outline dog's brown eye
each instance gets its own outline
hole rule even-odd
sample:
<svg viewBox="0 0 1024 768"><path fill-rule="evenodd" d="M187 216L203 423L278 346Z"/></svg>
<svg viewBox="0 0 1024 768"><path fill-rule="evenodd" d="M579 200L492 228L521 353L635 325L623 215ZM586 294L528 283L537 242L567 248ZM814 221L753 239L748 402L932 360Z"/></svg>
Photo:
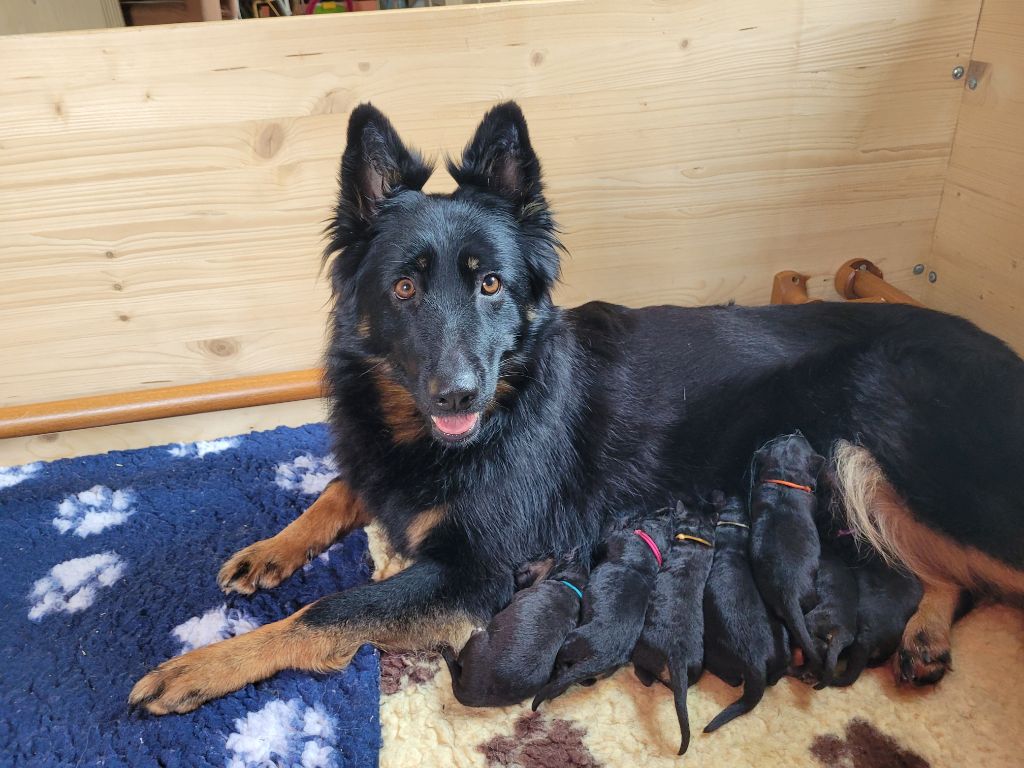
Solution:
<svg viewBox="0 0 1024 768"><path fill-rule="evenodd" d="M497 275L491 274L485 276L481 284L481 292L485 295L491 296L496 294L501 289L502 285L501 281Z"/></svg>
<svg viewBox="0 0 1024 768"><path fill-rule="evenodd" d="M416 287L412 280L408 278L401 278L394 284L394 292L397 298L403 300L407 300L413 297L416 292Z"/></svg>

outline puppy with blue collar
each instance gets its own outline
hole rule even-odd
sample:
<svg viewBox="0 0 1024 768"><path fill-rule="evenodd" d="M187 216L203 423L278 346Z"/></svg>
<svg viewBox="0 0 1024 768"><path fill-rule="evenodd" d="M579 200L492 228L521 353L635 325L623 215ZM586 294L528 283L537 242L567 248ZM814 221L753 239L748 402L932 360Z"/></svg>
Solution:
<svg viewBox="0 0 1024 768"><path fill-rule="evenodd" d="M473 634L457 657L451 647L441 650L451 674L454 696L465 706L475 707L512 705L532 697L548 682L557 654L565 639L577 626L580 621L583 592L588 580L590 568L589 558L575 554L555 565L547 577L516 593L508 607L494 616L486 628Z"/></svg>

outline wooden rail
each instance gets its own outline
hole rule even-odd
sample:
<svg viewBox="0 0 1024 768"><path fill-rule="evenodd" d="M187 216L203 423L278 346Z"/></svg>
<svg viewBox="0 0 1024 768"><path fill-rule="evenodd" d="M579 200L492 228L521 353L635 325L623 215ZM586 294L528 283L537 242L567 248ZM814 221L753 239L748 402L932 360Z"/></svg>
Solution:
<svg viewBox="0 0 1024 768"><path fill-rule="evenodd" d="M316 398L322 396L322 369L308 369L297 371L252 376L194 384L151 389L0 408L0 438L18 437L192 414Z"/></svg>

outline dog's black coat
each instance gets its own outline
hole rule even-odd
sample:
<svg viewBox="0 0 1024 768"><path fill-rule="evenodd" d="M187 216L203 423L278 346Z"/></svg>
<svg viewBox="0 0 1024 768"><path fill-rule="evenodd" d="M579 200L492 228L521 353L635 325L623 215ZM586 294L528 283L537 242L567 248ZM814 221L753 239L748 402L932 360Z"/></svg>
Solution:
<svg viewBox="0 0 1024 768"><path fill-rule="evenodd" d="M688 508L678 501L672 518L674 535L691 535L709 542L709 546L690 540L672 540L666 553L662 570L657 574L653 593L648 604L642 632L633 652L632 659L638 678L647 686L667 668L681 734L679 754L686 753L691 739L686 699L688 687L698 680L703 670L704 647L703 596L714 555L715 528L713 515L699 508Z"/></svg>
<svg viewBox="0 0 1024 768"><path fill-rule="evenodd" d="M815 580L815 590L818 603L805 615L805 621L818 655L823 662L816 687L823 688L833 683L840 654L853 645L858 626L858 581L855 574L836 550L827 540L821 540L821 555Z"/></svg>
<svg viewBox="0 0 1024 768"><path fill-rule="evenodd" d="M557 655L550 681L541 688L533 702L534 711L543 701L559 696L573 684L608 675L628 662L644 626L644 618L660 567L650 546L634 532L635 526L628 522L624 527L611 533L603 543L598 553L599 561L593 570L584 593L582 618L579 627L569 634ZM659 517L646 517L637 520L638 525L655 543L661 553L668 551L672 527L671 514L664 514Z"/></svg>
<svg viewBox="0 0 1024 768"><path fill-rule="evenodd" d="M420 191L431 169L403 144L387 119L369 104L352 112L341 170L341 192L328 246L335 297L326 365L338 462L347 480L402 554L416 556L414 565L390 579L323 599L300 617L303 624L352 626L369 619L400 625L440 612L467 614L483 622L511 599L511 584L491 577L549 553L596 546L606 521L643 500L679 494L690 503L742 476L752 451L772 436L796 427L823 449L842 437L866 446L920 521L1019 569L1024 564L1024 364L1007 346L961 319L914 307L821 303L794 306L631 309L597 302L566 311L553 306L549 292L559 271L559 249L525 120L515 104L503 104L487 114L459 162L451 164L458 187L451 195L426 195ZM455 446L431 434L431 382L445 387L469 382L482 420L471 438ZM415 400L421 437L399 441L374 375L382 371ZM422 510L443 505L446 514L417 547L409 539L409 524ZM391 288L406 275L417 280L416 298L399 302ZM500 274L504 287L495 297L480 296L484 273ZM632 254L623 253L622 270L628 274Z"/></svg>
<svg viewBox="0 0 1024 768"><path fill-rule="evenodd" d="M508 706L534 696L549 680L556 656L567 635L576 628L581 615L581 598L564 581L583 591L589 575L589 559L574 558L556 566L548 577L517 593L509 606L495 615L484 631L475 633L456 657L451 647L443 648L442 654L450 670L454 695L459 702L467 706Z"/></svg>
<svg viewBox="0 0 1024 768"><path fill-rule="evenodd" d="M790 663L790 651L787 633L779 620L769 612L755 583L749 560L749 527L749 517L745 499L732 495L721 503L715 545L714 559L704 594L704 631L705 667L730 685L744 684L744 691L740 699L728 706L705 727L704 731L710 733L753 709L763 697L767 685L774 685L785 673Z"/></svg>
<svg viewBox="0 0 1024 768"><path fill-rule="evenodd" d="M766 603L784 623L794 644L801 647L812 671L820 670L822 662L803 616L817 604L815 579L821 554L819 534L816 527L817 499L815 493L772 483L774 479L815 489L824 461L801 433L795 433L774 438L754 454L750 498L750 560L756 583Z"/></svg>

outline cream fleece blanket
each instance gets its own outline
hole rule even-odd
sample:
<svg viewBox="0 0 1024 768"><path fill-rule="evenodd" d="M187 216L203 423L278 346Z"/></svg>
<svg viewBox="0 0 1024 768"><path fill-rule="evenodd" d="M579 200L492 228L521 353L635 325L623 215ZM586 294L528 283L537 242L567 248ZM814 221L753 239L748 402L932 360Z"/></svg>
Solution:
<svg viewBox="0 0 1024 768"><path fill-rule="evenodd" d="M1008 607L992 606L975 610L953 628L954 669L936 688L919 689L896 688L888 666L868 671L850 688L819 691L787 678L768 691L759 708L710 736L700 732L705 724L740 693L708 673L690 690L688 701L693 737L688 754L677 758L679 735L670 692L662 686L643 688L629 667L589 688L577 687L533 713L527 705L493 709L466 709L453 698L448 671L438 656L427 654L383 655L381 676L382 768L444 767L575 768L640 766L647 768L678 766L731 768L785 766L861 768L1024 768L1024 613ZM388 551L383 537L372 526L368 529L376 579L392 574L404 565Z"/></svg>

